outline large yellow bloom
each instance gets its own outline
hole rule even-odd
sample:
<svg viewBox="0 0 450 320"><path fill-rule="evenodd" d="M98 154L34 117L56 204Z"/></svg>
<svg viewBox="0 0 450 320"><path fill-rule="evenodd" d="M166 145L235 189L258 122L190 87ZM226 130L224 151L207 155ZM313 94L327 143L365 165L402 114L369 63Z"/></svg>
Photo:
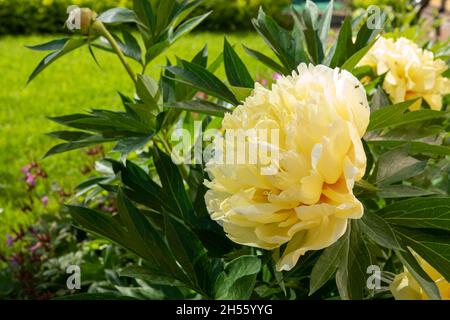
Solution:
<svg viewBox="0 0 450 320"><path fill-rule="evenodd" d="M441 75L447 70L446 63L439 59L434 59L434 54L430 51L421 49L417 44L406 38L399 38L398 40L388 39L381 37L377 41L366 56L360 61L359 65L368 65L372 67L376 74L380 75L387 72L383 85L383 89L387 92L393 103L398 103L419 97L423 97L433 110L440 110L442 107L442 96L446 94L450 93L450 80ZM409 108L412 110L418 109L421 104L421 99Z"/></svg>
<svg viewBox="0 0 450 320"><path fill-rule="evenodd" d="M422 288L406 268L404 272L397 275L391 284L390 289L396 300L428 300L429 298ZM440 292L441 298L445 300L450 300L450 283L424 259L415 254L416 259L418 260L419 264L436 284Z"/></svg>
<svg viewBox="0 0 450 320"><path fill-rule="evenodd" d="M252 95L231 114L226 115L222 124L225 131L257 129L279 129L279 144L274 144L270 137L259 136L253 141L246 139L245 144L269 145L269 149L278 151L279 159L273 163L278 168L274 175L261 174L261 163L222 164L212 159L206 166L212 181L204 182L210 190L206 193L206 201L211 217L222 225L229 238L237 243L267 249L274 249L287 244L282 256L277 263L277 270L290 270L306 251L322 249L329 246L346 232L348 218L361 218L364 209L352 192L354 182L362 178L365 172L366 158L361 140L368 126L370 113L364 88L356 78L345 70L334 69L321 65L316 66L301 64L292 76L282 77L268 90L257 83Z"/></svg>

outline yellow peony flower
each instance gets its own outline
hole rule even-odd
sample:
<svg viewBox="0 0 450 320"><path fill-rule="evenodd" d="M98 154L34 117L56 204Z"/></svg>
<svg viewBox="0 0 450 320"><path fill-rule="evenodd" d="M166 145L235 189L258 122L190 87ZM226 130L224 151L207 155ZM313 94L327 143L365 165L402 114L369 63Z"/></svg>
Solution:
<svg viewBox="0 0 450 320"><path fill-rule="evenodd" d="M421 49L417 44L405 38L399 38L398 40L388 39L381 37L377 41L366 56L360 61L359 65L370 65L378 76L387 72L383 85L383 89L387 92L393 103L398 103L416 98L421 97L430 105L431 109L438 110L442 109L442 96L446 94L450 93L450 80L441 75L447 70L446 63L439 59L434 59L434 54L430 51ZM420 99L409 108L412 110L420 109L421 101Z"/></svg>
<svg viewBox="0 0 450 320"><path fill-rule="evenodd" d="M209 189L205 197L208 209L212 218L221 224L230 239L241 244L270 250L288 244L277 262L277 270L291 270L306 251L324 249L335 242L346 232L348 218L358 219L363 215L363 208L352 192L353 184L364 176L366 164L366 157L361 140L368 126L370 113L364 88L354 76L345 70L334 69L321 65L316 66L301 64L292 76L280 77L270 91L256 82L253 94L231 113L225 116L222 125L226 133L234 130L277 129L279 138L276 145L267 134L245 140L247 151L250 144L267 145L268 149L277 151L278 159L272 163L277 169L273 174L262 174L262 163L225 164L213 159L206 164L211 180L204 182ZM233 152L237 153L238 145Z"/></svg>
<svg viewBox="0 0 450 320"><path fill-rule="evenodd" d="M405 268L404 272L397 275L391 284L390 289L396 300L429 300L428 296L421 287L408 270ZM415 256L419 264L436 284L440 292L441 298L445 300L450 300L450 283L425 260L416 254Z"/></svg>

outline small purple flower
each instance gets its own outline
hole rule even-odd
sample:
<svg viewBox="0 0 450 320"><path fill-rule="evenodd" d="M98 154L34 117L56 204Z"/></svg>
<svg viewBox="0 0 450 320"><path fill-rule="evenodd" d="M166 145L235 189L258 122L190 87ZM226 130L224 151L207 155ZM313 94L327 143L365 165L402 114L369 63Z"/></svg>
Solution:
<svg viewBox="0 0 450 320"><path fill-rule="evenodd" d="M281 78L281 75L278 73L274 73L272 76L273 80L275 80L275 81Z"/></svg>
<svg viewBox="0 0 450 320"><path fill-rule="evenodd" d="M34 174L27 174L26 176L26 180L25 180L27 184L31 187L34 187L36 184L36 178Z"/></svg>
<svg viewBox="0 0 450 320"><path fill-rule="evenodd" d="M261 79L258 80L258 81L262 86L267 87L268 83L268 80L263 78Z"/></svg>
<svg viewBox="0 0 450 320"><path fill-rule="evenodd" d="M28 175L30 168L30 167L31 166L27 165L21 168L21 172L26 175Z"/></svg>
<svg viewBox="0 0 450 320"><path fill-rule="evenodd" d="M12 247L14 243L15 240L14 239L11 235L7 234L6 237L6 244L8 247Z"/></svg>
<svg viewBox="0 0 450 320"><path fill-rule="evenodd" d="M33 253L37 250L43 246L42 242L37 242L37 243L29 248L29 250L32 254Z"/></svg>
<svg viewBox="0 0 450 320"><path fill-rule="evenodd" d="M42 198L40 199L43 206L46 207L48 204L49 200L48 196L42 196L44 197L40 197Z"/></svg>

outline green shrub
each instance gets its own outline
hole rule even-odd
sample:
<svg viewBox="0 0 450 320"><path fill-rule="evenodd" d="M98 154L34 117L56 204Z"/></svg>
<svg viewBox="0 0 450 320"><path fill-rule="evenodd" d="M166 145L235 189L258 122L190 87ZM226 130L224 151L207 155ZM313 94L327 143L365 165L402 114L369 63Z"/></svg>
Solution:
<svg viewBox="0 0 450 320"><path fill-rule="evenodd" d="M56 33L62 33L64 23L67 18L66 10L68 6L73 4L83 7L89 7L98 12L114 7L132 7L132 0L0 0L0 35L11 34ZM276 18L280 23L285 25L290 23L289 19L284 13L291 2L290 0L206 0L197 10L194 14L213 10L212 14L204 23L201 28L207 30L247 30L252 29L251 19L257 15L258 8L262 6L267 14Z"/></svg>
<svg viewBox="0 0 450 320"><path fill-rule="evenodd" d="M67 18L66 8L73 4L83 7L90 7L99 12L111 8L119 6L126 6L131 4L131 0L40 0L0 0L0 35L9 34L53 33L62 33L64 23Z"/></svg>
<svg viewBox="0 0 450 320"><path fill-rule="evenodd" d="M256 17L260 6L263 7L266 14L276 19L281 25L287 25L291 23L290 17L285 13L292 1L290 0L205 0L203 4L199 6L196 13L214 10L208 18L202 25L201 28L213 31L222 30L232 31L239 30L246 30L253 29L251 22L251 19Z"/></svg>

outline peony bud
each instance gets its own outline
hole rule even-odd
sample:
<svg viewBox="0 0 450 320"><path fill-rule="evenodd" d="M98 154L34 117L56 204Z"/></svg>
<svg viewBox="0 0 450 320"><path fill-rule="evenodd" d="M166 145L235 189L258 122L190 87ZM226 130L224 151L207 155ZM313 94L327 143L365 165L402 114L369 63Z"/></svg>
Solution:
<svg viewBox="0 0 450 320"><path fill-rule="evenodd" d="M67 13L70 15L66 21L66 25L68 29L72 31L75 30L81 30L82 35L87 35L90 27L92 23L95 19L97 15L94 11L88 8L80 8L77 6L69 6L67 9Z"/></svg>

